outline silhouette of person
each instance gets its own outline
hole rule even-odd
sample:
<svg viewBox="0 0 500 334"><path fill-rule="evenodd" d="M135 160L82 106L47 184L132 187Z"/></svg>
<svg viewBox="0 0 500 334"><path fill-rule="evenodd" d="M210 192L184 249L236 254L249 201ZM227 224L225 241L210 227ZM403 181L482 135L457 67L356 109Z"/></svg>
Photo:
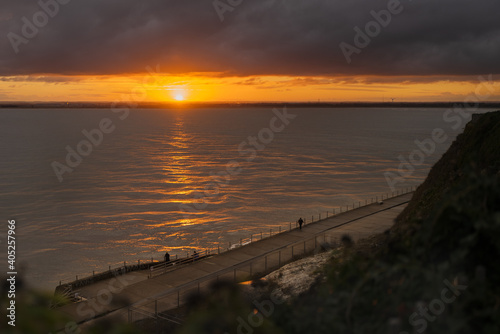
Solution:
<svg viewBox="0 0 500 334"><path fill-rule="evenodd" d="M167 251L164 256L165 260L165 262L169 262L170 260L170 256L168 252L169 251Z"/></svg>
<svg viewBox="0 0 500 334"><path fill-rule="evenodd" d="M299 218L298 222L299 224L299 229L301 230L302 229L302 225L304 221L303 220L302 218Z"/></svg>
<svg viewBox="0 0 500 334"><path fill-rule="evenodd" d="M193 254L193 256L196 260L199 256L196 250L195 250Z"/></svg>

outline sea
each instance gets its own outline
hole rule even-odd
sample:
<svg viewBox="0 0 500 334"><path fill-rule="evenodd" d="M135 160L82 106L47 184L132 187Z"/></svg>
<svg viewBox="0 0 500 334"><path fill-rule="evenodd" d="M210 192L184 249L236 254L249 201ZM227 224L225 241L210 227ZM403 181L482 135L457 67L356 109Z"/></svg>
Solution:
<svg viewBox="0 0 500 334"><path fill-rule="evenodd" d="M291 108L285 105L274 108L236 107L232 108L164 109L0 109L0 244L0 276L8 271L7 240L9 226L15 226L15 270L25 283L34 288L52 291L60 283L123 265L154 259L161 260L165 252L181 257L196 251L224 249L244 238L285 228L302 216L309 221L334 210L419 185L425 178L431 167L444 153L469 120L466 114L440 108ZM490 110L475 110L480 114Z"/></svg>

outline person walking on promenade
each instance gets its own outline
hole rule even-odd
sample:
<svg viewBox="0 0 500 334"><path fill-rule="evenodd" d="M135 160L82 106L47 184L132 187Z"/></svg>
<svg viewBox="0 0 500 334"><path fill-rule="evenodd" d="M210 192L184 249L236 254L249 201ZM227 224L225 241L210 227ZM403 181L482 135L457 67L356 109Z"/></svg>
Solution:
<svg viewBox="0 0 500 334"><path fill-rule="evenodd" d="M164 256L165 262L169 262L170 260L170 256L168 252L169 251L167 251Z"/></svg>
<svg viewBox="0 0 500 334"><path fill-rule="evenodd" d="M300 217L298 221L299 225L299 229L301 230L302 229L302 225L304 221L302 221L304 220Z"/></svg>

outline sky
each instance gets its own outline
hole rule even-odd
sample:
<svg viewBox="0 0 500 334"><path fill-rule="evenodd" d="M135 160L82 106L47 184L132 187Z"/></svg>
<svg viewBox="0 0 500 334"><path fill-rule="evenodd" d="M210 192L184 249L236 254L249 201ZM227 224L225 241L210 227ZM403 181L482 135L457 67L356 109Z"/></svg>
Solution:
<svg viewBox="0 0 500 334"><path fill-rule="evenodd" d="M144 0L2 0L0 16L0 101L114 101L124 99L139 101L370 101L465 101L473 95L483 101L500 101L500 22L498 18L500 2L495 0L348 0Z"/></svg>

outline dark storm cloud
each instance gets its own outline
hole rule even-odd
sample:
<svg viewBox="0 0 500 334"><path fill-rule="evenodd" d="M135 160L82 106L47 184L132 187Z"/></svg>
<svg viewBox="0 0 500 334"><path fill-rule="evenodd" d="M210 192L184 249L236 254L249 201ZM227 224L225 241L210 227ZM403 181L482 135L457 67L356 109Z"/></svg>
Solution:
<svg viewBox="0 0 500 334"><path fill-rule="evenodd" d="M224 13L224 22L221 22L211 0L195 0L189 1L167 0L136 1L128 0L73 0L59 8L59 12L26 44L20 44L16 55L6 34L11 32L22 36L22 16L32 20L34 14L41 10L36 1L8 0L2 6L0 18L0 75L57 74L61 75L142 73L148 65L154 68L158 63L163 72L177 73L196 72L224 72L230 75L317 75L324 76L347 75L433 75L437 76L500 73L500 25L498 21L500 2L489 0L470 1L462 0L401 0L402 12L393 16L390 24L371 40L370 44L351 56L352 63L348 64L339 46L343 42L354 45L355 25L364 30L365 24L373 20L370 11L386 9L389 1L357 0L243 0L233 11Z"/></svg>

